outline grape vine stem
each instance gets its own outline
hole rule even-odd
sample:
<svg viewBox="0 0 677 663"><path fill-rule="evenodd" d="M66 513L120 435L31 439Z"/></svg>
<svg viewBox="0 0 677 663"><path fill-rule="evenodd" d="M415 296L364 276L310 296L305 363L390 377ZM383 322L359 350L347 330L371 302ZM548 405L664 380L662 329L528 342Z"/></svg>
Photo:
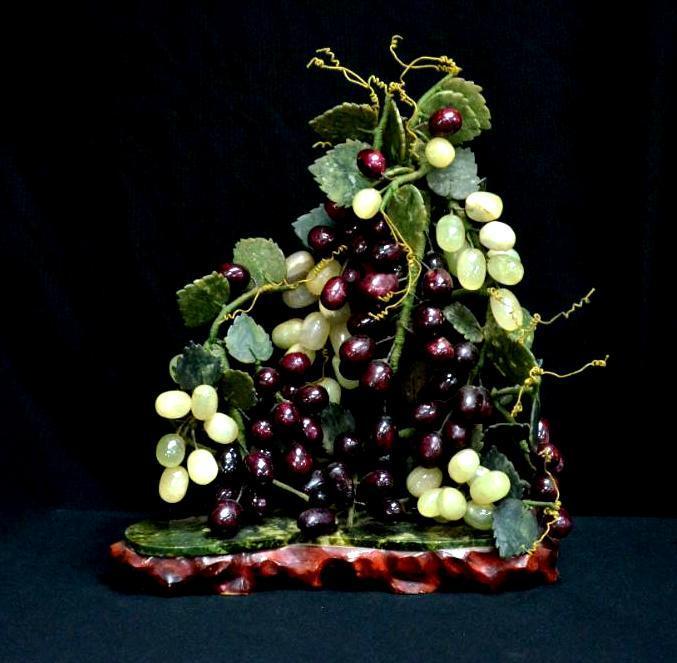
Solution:
<svg viewBox="0 0 677 663"><path fill-rule="evenodd" d="M285 483L280 481L277 478L272 480L273 485L279 488L295 495L304 501L309 502L309 496L302 492Z"/></svg>

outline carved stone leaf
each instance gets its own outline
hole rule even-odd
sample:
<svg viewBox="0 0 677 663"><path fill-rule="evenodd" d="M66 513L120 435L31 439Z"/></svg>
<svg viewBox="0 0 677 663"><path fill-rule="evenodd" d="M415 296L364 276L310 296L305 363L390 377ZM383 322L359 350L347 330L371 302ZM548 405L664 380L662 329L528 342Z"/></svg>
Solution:
<svg viewBox="0 0 677 663"><path fill-rule="evenodd" d="M406 184L400 187L390 199L387 206L387 212L393 222L397 227L405 241L410 245L415 252L419 253L425 242L425 231L428 221L428 210L424 199L419 189L411 184Z"/></svg>
<svg viewBox="0 0 677 663"><path fill-rule="evenodd" d="M243 363L247 364L259 361L265 361L271 357L273 352L272 342L268 333L247 314L243 313L236 317L229 329L225 340L228 351L234 358Z"/></svg>
<svg viewBox="0 0 677 663"><path fill-rule="evenodd" d="M384 152L391 166L406 161L407 142L405 130L403 121L395 100L389 99L387 108L388 114L383 134Z"/></svg>
<svg viewBox="0 0 677 663"><path fill-rule="evenodd" d="M343 103L326 111L320 115L310 120L309 124L314 131L324 140L334 143L344 142L348 139L359 139L366 140L370 133L376 126L378 119L377 113L372 106L365 104Z"/></svg>
<svg viewBox="0 0 677 663"><path fill-rule="evenodd" d="M243 410L247 410L255 405L257 401L253 378L247 372L229 368L223 373L222 390L225 400L235 407Z"/></svg>
<svg viewBox="0 0 677 663"><path fill-rule="evenodd" d="M507 497L514 498L521 498L530 485L527 481L523 480L519 475L513 464L506 455L501 452L493 445L483 456L482 465L492 470L504 472L510 480L510 490Z"/></svg>
<svg viewBox="0 0 677 663"><path fill-rule="evenodd" d="M358 152L370 146L366 143L355 140L349 140L336 146L314 162L309 169L322 190L330 200L341 206L350 207L354 196L361 189L371 187L373 182L364 177L357 167L356 159Z"/></svg>
<svg viewBox="0 0 677 663"><path fill-rule="evenodd" d="M482 342L484 338L482 327L476 317L471 310L460 302L454 302L446 307L443 311L446 319L454 328L459 333L467 340L476 343Z"/></svg>
<svg viewBox="0 0 677 663"><path fill-rule="evenodd" d="M195 280L177 292L178 306L186 327L196 327L210 322L217 316L224 304L228 301L230 290L228 281L220 274L215 272Z"/></svg>
<svg viewBox="0 0 677 663"><path fill-rule="evenodd" d="M323 205L320 205L309 212L299 217L292 225L295 233L306 247L310 248L308 242L308 232L314 227L320 225L334 227L335 223L328 215L325 210Z"/></svg>
<svg viewBox="0 0 677 663"><path fill-rule="evenodd" d="M539 536L539 529L536 517L532 510L526 507L520 499L506 498L495 508L493 518L493 529L496 546L502 559L528 552Z"/></svg>
<svg viewBox="0 0 677 663"><path fill-rule="evenodd" d="M473 152L468 148L459 147L456 151L456 157L450 166L440 169L433 169L426 177L430 189L437 194L446 198L458 200L464 200L472 193L479 190L480 179L477 173L477 166Z"/></svg>
<svg viewBox="0 0 677 663"><path fill-rule="evenodd" d="M275 242L269 239L261 238L247 238L239 241L235 246L233 253L233 262L240 264L248 269L253 280L257 286L267 283L276 283L282 281L286 275L286 265L284 253Z"/></svg>
<svg viewBox="0 0 677 663"><path fill-rule="evenodd" d="M531 369L538 366L538 362L529 348L522 343L515 341L506 331L499 327L490 311L488 311L486 324L484 328L485 341L487 345L486 355L500 373L512 384L522 384L529 375Z"/></svg>
<svg viewBox="0 0 677 663"><path fill-rule="evenodd" d="M191 391L199 385L204 384L214 385L221 379L223 368L220 359L207 349L201 345L191 342L177 358L174 364L173 376L182 390Z"/></svg>

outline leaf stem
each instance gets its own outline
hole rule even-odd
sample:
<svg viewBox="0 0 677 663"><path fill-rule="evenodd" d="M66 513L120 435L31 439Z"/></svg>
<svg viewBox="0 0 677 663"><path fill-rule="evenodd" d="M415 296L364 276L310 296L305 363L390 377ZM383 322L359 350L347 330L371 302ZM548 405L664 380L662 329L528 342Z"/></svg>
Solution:
<svg viewBox="0 0 677 663"><path fill-rule="evenodd" d="M294 283L266 284L252 289L244 293L237 298L225 304L214 320L211 326L208 338L209 343L216 341L221 324L226 321L228 314L235 310L248 301L257 297L265 292L282 292L297 288L301 283Z"/></svg>
<svg viewBox="0 0 677 663"><path fill-rule="evenodd" d="M389 104L391 96L388 92L385 95L380 118L377 126L374 132L373 145L374 149L379 150L381 149L383 142L383 134L390 110Z"/></svg>
<svg viewBox="0 0 677 663"><path fill-rule="evenodd" d="M524 499L526 500L522 500L523 503L529 506L546 507L555 507L557 502L552 502L532 500Z"/></svg>
<svg viewBox="0 0 677 663"><path fill-rule="evenodd" d="M480 288L476 290L470 290L462 288L456 288L452 293L452 300L466 295L474 295L489 296L488 288Z"/></svg>
<svg viewBox="0 0 677 663"><path fill-rule="evenodd" d="M280 481L277 479L272 479L272 484L279 488L295 495L301 499L307 502L309 501L309 496L302 492L285 483Z"/></svg>

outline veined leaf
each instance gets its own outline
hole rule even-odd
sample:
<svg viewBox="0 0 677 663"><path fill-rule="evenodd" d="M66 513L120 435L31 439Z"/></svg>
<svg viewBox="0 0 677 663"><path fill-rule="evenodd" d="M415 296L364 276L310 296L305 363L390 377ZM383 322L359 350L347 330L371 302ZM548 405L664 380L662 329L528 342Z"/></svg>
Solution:
<svg viewBox="0 0 677 663"><path fill-rule="evenodd" d="M308 122L312 129L324 140L334 143L344 142L348 139L358 139L365 140L377 125L378 117L376 112L372 106L365 104L343 103L326 111Z"/></svg>
<svg viewBox="0 0 677 663"><path fill-rule="evenodd" d="M186 327L196 327L210 322L217 316L224 304L228 301L230 290L228 281L220 274L215 272L192 282L177 292L178 306Z"/></svg>
<svg viewBox="0 0 677 663"><path fill-rule="evenodd" d="M502 558L506 558L525 553L529 551L539 536L539 528L535 514L520 499L507 498L495 507L493 518L493 528L496 545Z"/></svg>
<svg viewBox="0 0 677 663"><path fill-rule="evenodd" d="M236 317L229 329L225 340L228 351L234 358L243 363L247 364L259 361L265 361L272 356L273 350L272 342L268 333L247 314L243 313Z"/></svg>
<svg viewBox="0 0 677 663"><path fill-rule="evenodd" d="M223 375L223 384L222 389L225 400L235 407L244 410L251 408L256 404L257 401L253 378L247 373L239 370L228 368Z"/></svg>
<svg viewBox="0 0 677 663"><path fill-rule="evenodd" d="M323 205L320 205L309 212L299 217L292 225L295 233L307 248L310 248L308 242L308 234L311 229L319 225L325 226L334 227L335 223L328 215L325 210Z"/></svg>
<svg viewBox="0 0 677 663"><path fill-rule="evenodd" d="M514 498L521 498L528 487L529 489L529 483L521 478L516 470L514 465L505 454L501 452L493 445L483 456L482 461L482 465L492 470L504 472L510 480L510 491L507 497Z"/></svg>
<svg viewBox="0 0 677 663"><path fill-rule="evenodd" d="M191 342L177 358L174 365L173 376L176 381L183 390L190 391L202 384L214 385L219 381L223 373L223 368L220 358L201 345Z"/></svg>
<svg viewBox="0 0 677 663"><path fill-rule="evenodd" d="M276 283L282 281L286 276L286 267L285 256L277 244L273 240L262 238L246 238L239 241L235 246L233 253L233 261L247 268L255 284L259 286L269 283Z"/></svg>
<svg viewBox="0 0 677 663"><path fill-rule="evenodd" d="M400 187L390 199L387 206L387 212L392 221L396 226L404 239L416 253L422 251L425 241L425 231L428 219L428 212L425 201L419 189L411 184L406 184Z"/></svg>
<svg viewBox="0 0 677 663"><path fill-rule="evenodd" d="M450 166L440 169L433 169L426 177L430 189L438 195L455 200L464 200L472 193L479 190L480 179L477 173L477 166L473 152L468 148L458 147L455 158Z"/></svg>

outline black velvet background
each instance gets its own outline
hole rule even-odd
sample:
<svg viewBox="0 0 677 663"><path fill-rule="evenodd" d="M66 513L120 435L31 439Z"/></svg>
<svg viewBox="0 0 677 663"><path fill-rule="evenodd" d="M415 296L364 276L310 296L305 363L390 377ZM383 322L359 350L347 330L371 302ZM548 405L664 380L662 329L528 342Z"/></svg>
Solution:
<svg viewBox="0 0 677 663"><path fill-rule="evenodd" d="M528 273L517 293L528 308L550 315L564 308L595 285L593 304L568 322L540 332L537 349L550 369L565 371L609 352L609 369L545 385L545 410L569 463L563 486L575 513L674 514L673 489L654 480L668 466L674 439L670 391L656 386L658 376L671 376L674 365L673 245L666 239L674 224L672 180L675 104L675 10L669 3L645 2L601 12L599 3L418 1L360 2L133 3L22 4L21 14L3 19L1 208L2 322L0 329L3 490L5 501L81 507L156 509L154 444L160 429L152 408L155 393L167 387L166 361L192 336L180 327L173 291L226 259L240 235L273 235L288 249L295 245L288 224L321 199L306 166L316 157L307 120L341 100L364 98L335 74L304 69L315 48L331 46L346 65L387 78L396 74L386 50L392 33L404 34L401 56L448 53L464 68L464 75L484 85L495 127L474 143L481 172L505 199L507 220L514 224ZM421 94L435 77L411 75L411 93Z"/></svg>

